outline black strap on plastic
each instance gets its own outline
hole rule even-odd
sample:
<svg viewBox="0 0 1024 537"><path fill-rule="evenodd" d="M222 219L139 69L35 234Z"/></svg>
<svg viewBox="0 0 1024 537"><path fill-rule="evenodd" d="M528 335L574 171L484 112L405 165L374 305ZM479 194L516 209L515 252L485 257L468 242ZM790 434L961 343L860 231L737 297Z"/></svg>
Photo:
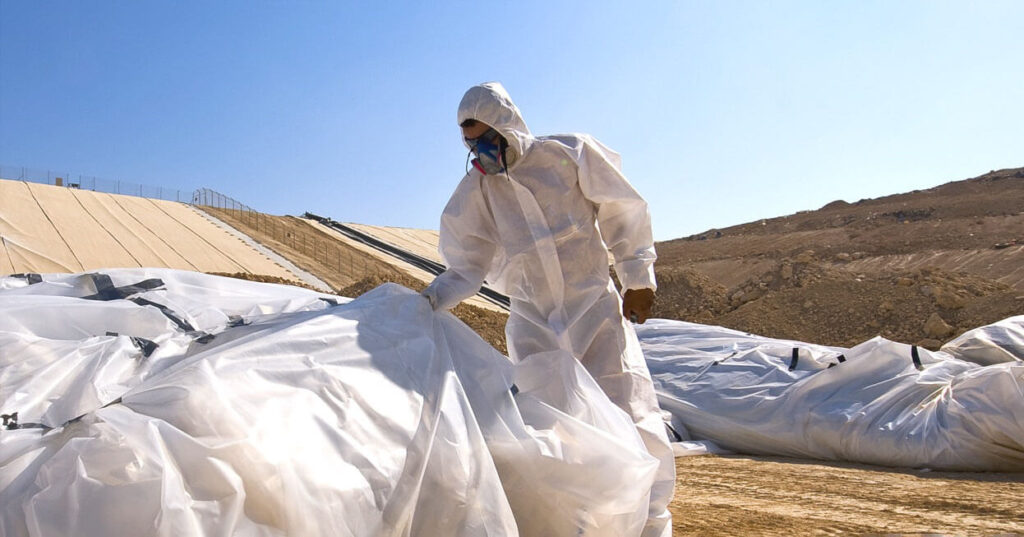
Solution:
<svg viewBox="0 0 1024 537"><path fill-rule="evenodd" d="M792 348L791 361L788 370L791 371L795 370L797 366L799 358L799 348Z"/></svg>
<svg viewBox="0 0 1024 537"><path fill-rule="evenodd" d="M10 414L0 414L0 419L2 419L2 427L8 430L36 428L43 429L48 432L56 428L61 428L78 421L93 411L91 411L69 420L57 427L52 427L39 423L34 423L30 422L22 423L18 423L18 412L14 412ZM113 405L122 403L123 397L119 397L105 404L101 408L106 408Z"/></svg>
<svg viewBox="0 0 1024 537"><path fill-rule="evenodd" d="M89 300L113 300L124 299L132 295L158 288L164 286L164 282L160 278L155 278L144 280L135 284L119 287L114 286L111 279L108 275L99 273L89 274L96 288L97 292L92 295L80 297Z"/></svg>
<svg viewBox="0 0 1024 537"><path fill-rule="evenodd" d="M175 314L171 309L164 305L146 299L141 297L135 297L128 300L142 306L152 306L158 309L181 329L187 332L194 332L195 328L185 320Z"/></svg>
<svg viewBox="0 0 1024 537"><path fill-rule="evenodd" d="M669 422L665 422L666 428L670 434L670 437L675 439L674 442L681 442L685 440L674 428Z"/></svg>
<svg viewBox="0 0 1024 537"><path fill-rule="evenodd" d="M712 364L712 366L716 366L721 364L720 363L725 361L737 355L739 351L733 351L730 355L720 360L715 360Z"/></svg>
<svg viewBox="0 0 1024 537"><path fill-rule="evenodd" d="M18 423L18 412L14 412L10 414L0 414L0 419L2 419L2 427L7 430L37 428L50 430L50 427L49 427L40 423L34 423L30 422L22 423Z"/></svg>
<svg viewBox="0 0 1024 537"><path fill-rule="evenodd" d="M915 368L920 371L924 369L923 365L922 365L918 349L916 345L911 347L911 355Z"/></svg>
<svg viewBox="0 0 1024 537"><path fill-rule="evenodd" d="M141 297L135 297L127 299L141 306L151 306L156 308L182 330L188 335L193 337L196 342L203 344L210 342L215 338L215 335L204 331L199 331L187 321L179 316L173 311L165 305L145 299Z"/></svg>
<svg viewBox="0 0 1024 537"><path fill-rule="evenodd" d="M134 346L142 352L144 357L148 357L157 349L159 345L149 339L133 336L129 336L130 339ZM117 337L121 335L116 332L108 331L105 335Z"/></svg>
<svg viewBox="0 0 1024 537"><path fill-rule="evenodd" d="M339 305L338 301L337 300L333 298L319 297L319 300L321 300L333 307Z"/></svg>
<svg viewBox="0 0 1024 537"><path fill-rule="evenodd" d="M198 343L204 344L208 343L213 340L216 336L210 333L199 331L194 331L189 333L194 337L194 341Z"/></svg>
<svg viewBox="0 0 1024 537"><path fill-rule="evenodd" d="M129 336L133 344L142 352L144 357L148 357L158 348L158 344L151 340L135 336Z"/></svg>
<svg viewBox="0 0 1024 537"><path fill-rule="evenodd" d="M22 278L26 280L30 285L33 284L40 283L43 281L40 274L34 273L19 273L17 274L11 274L12 277Z"/></svg>

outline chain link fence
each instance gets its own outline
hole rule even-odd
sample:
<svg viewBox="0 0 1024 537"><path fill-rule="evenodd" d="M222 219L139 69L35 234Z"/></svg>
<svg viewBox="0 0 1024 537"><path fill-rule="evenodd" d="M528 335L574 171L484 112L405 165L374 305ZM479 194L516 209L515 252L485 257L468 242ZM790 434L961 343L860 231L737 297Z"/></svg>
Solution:
<svg viewBox="0 0 1024 537"><path fill-rule="evenodd" d="M188 203L191 198L191 192L156 186L144 185L132 182L73 173L69 171L36 169L32 168L0 165L0 179L28 182L66 187L114 194L118 194Z"/></svg>
<svg viewBox="0 0 1024 537"><path fill-rule="evenodd" d="M326 239L311 229L307 231L298 223L262 213L228 196L207 188L200 188L193 193L191 204L249 235L273 249L278 249L266 243L266 239L270 239L299 253L330 271L353 276L359 275L363 276L380 273L383 267L381 263L375 263L373 258L349 248L341 248L336 240ZM308 267L302 267L322 277L326 276Z"/></svg>

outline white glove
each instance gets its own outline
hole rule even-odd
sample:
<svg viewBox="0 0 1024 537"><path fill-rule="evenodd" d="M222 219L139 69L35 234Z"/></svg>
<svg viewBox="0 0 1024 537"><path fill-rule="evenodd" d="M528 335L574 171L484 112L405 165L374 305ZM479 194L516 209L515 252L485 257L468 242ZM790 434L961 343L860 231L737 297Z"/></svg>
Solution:
<svg viewBox="0 0 1024 537"><path fill-rule="evenodd" d="M437 311L438 309L438 302L436 297L432 289L428 287L419 294L424 297L430 303L432 310Z"/></svg>

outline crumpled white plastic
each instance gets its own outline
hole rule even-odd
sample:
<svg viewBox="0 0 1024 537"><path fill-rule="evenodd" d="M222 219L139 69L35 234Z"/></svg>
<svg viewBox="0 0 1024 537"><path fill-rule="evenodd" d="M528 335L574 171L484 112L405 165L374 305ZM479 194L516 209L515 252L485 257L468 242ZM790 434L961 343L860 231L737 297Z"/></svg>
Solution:
<svg viewBox="0 0 1024 537"><path fill-rule="evenodd" d="M963 360L985 365L1009 362L1019 362L1024 359L1024 315L1019 315L988 325L971 330L944 344L940 350Z"/></svg>
<svg viewBox="0 0 1024 537"><path fill-rule="evenodd" d="M422 296L390 284L352 301L299 289L170 270L122 269L104 271L115 291L147 279L158 278L162 286L111 300L82 300L98 290L89 275L42 275L43 282L29 284L16 277L0 278L0 413L18 412L20 428L0 431L0 535L342 535L465 535L638 535L645 521L656 466L625 413L611 403L577 361L555 354L517 368L449 313L434 313ZM158 345L148 350L134 336ZM554 368L562 375L538 375Z"/></svg>
<svg viewBox="0 0 1024 537"><path fill-rule="evenodd" d="M707 439L726 449L745 453L857 462L900 467L922 467L951 470L1024 471L1024 364L1018 361L987 366L960 360L944 352L933 352L877 337L849 349L767 338L718 327L656 319L636 327L663 408L672 414L672 421L682 440Z"/></svg>

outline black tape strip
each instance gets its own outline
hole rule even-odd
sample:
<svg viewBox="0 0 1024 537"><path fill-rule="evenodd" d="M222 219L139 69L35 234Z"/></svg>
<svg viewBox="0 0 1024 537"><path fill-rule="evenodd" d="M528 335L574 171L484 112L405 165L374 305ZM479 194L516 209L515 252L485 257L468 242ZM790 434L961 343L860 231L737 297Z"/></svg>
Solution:
<svg viewBox="0 0 1024 537"><path fill-rule="evenodd" d="M799 358L799 348L792 348L791 361L788 370L791 371L795 370L798 364Z"/></svg>
<svg viewBox="0 0 1024 537"><path fill-rule="evenodd" d="M839 363L843 363L847 360L846 359L844 354L840 354L837 358L837 360Z"/></svg>
<svg viewBox="0 0 1024 537"><path fill-rule="evenodd" d="M331 306L338 306L339 304L337 300L332 298L319 297L319 300L321 300L327 303Z"/></svg>
<svg viewBox="0 0 1024 537"><path fill-rule="evenodd" d="M52 429L44 424L31 422L21 423L18 422L18 412L12 412L14 413L0 415L0 419L2 419L2 427L7 430L23 429L38 428L47 430Z"/></svg>
<svg viewBox="0 0 1024 537"><path fill-rule="evenodd" d="M145 338L133 336L128 336L135 347L142 351L144 357L148 357L160 346L153 341ZM117 337L121 335L116 332L107 331L105 335L110 336Z"/></svg>
<svg viewBox="0 0 1024 537"><path fill-rule="evenodd" d="M158 309L181 329L186 332L195 332L195 328L185 320L177 316L171 309L164 305L139 297L129 298L130 301L142 306L152 306Z"/></svg>
<svg viewBox="0 0 1024 537"><path fill-rule="evenodd" d="M203 344L209 343L211 341L215 338L216 335L205 332L200 332L194 331L189 335L193 335L195 337L194 341Z"/></svg>
<svg viewBox="0 0 1024 537"><path fill-rule="evenodd" d="M19 273L17 274L11 274L12 277L22 278L26 280L30 285L33 284L40 283L43 281L40 274L34 273Z"/></svg>
<svg viewBox="0 0 1024 537"><path fill-rule="evenodd" d="M911 347L911 355L915 368L919 370L919 371L924 369L922 365L917 345Z"/></svg>
<svg viewBox="0 0 1024 537"><path fill-rule="evenodd" d="M22 423L18 423L18 411L13 413L0 415L2 419L2 427L9 430L35 428L43 429L47 431L53 430L55 428L39 423L34 423L30 422ZM61 428L78 421L91 412L91 411L68 420L56 428ZM123 397L119 397L105 404L101 408L106 408L112 405L122 403Z"/></svg>
<svg viewBox="0 0 1024 537"><path fill-rule="evenodd" d="M145 338L133 336L129 336L133 344L142 352L144 357L148 357L160 346L153 341Z"/></svg>
<svg viewBox="0 0 1024 537"><path fill-rule="evenodd" d="M670 434L670 437L674 438L676 442L681 442L685 440L674 428L670 423L666 422L665 423L666 428Z"/></svg>
<svg viewBox="0 0 1024 537"><path fill-rule="evenodd" d="M88 274L92 279L97 291L94 295L80 297L89 300L101 300L105 301L112 300L124 299L132 295L158 288L164 286L164 282L158 278L154 278L142 281L131 285L120 287L114 287L111 279L108 275L99 273Z"/></svg>
<svg viewBox="0 0 1024 537"><path fill-rule="evenodd" d="M517 395L520 391L517 385L513 384L510 388L510 392L511 392L513 396Z"/></svg>
<svg viewBox="0 0 1024 537"><path fill-rule="evenodd" d="M182 330L188 335L193 337L196 342L203 344L208 343L214 339L215 335L203 331L199 331L187 321L175 314L173 310L162 304L151 301L141 297L134 297L127 300L143 306L151 306L156 308ZM148 341L150 344L154 345L153 349L155 350L155 343L147 340L141 340L144 342ZM140 348L145 352L144 348Z"/></svg>

